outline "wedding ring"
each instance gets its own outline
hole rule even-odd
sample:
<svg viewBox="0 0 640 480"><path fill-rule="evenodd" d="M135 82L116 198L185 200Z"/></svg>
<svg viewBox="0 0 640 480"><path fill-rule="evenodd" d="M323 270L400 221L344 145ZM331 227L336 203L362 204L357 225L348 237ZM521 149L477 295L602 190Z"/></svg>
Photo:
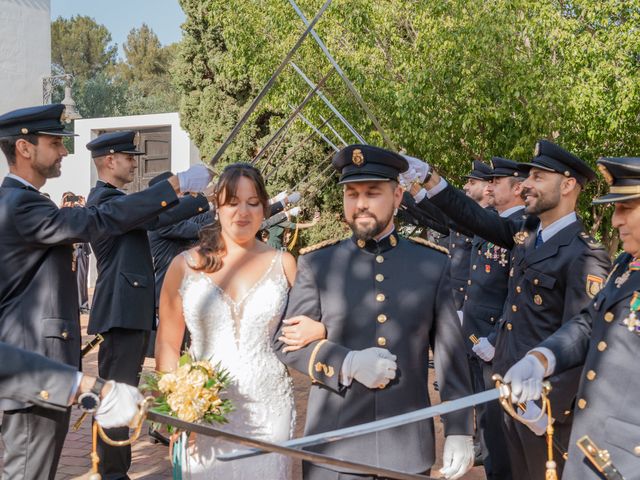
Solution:
<svg viewBox="0 0 640 480"><path fill-rule="evenodd" d="M386 385L384 384L380 384L379 387L379 389L384 389Z"/></svg>

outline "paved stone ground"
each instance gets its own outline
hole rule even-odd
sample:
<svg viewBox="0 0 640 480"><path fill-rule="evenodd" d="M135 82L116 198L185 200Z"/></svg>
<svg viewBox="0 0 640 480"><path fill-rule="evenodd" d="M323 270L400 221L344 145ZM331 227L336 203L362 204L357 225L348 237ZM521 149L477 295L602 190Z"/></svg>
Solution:
<svg viewBox="0 0 640 480"><path fill-rule="evenodd" d="M132 479L143 479L156 480L172 478L171 469L168 453L168 448L162 445L152 443L145 430L139 441L134 444L132 452L132 467L129 473ZM87 473L90 469L91 433L89 421L85 421L77 432L70 431L66 439L58 471L55 480L65 480L87 478ZM305 376L293 372L295 390L296 406L299 418L296 435L300 436L303 426L309 381ZM97 349L84 359L84 370L90 374L97 374ZM466 480L484 480L485 476L482 467L476 467L463 477ZM437 429L437 452L442 453L442 429L439 421L436 421ZM86 333L87 316L83 315L81 319L84 334L83 343L88 340ZM294 469L294 480L300 479L300 464L295 464ZM71 421L72 425L79 416L78 410L74 407ZM146 360L145 369L151 370L154 364L152 360ZM431 388L431 394L434 402L439 402L437 394ZM441 464L438 458L433 470L434 474ZM3 448L0 441L0 468ZM263 479L267 480L279 480L277 479Z"/></svg>

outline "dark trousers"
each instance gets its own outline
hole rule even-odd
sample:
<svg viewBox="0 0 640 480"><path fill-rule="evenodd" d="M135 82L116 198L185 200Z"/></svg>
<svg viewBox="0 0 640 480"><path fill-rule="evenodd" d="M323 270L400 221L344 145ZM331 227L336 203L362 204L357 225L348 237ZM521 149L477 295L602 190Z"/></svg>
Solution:
<svg viewBox="0 0 640 480"><path fill-rule="evenodd" d="M149 337L149 331L114 328L103 334L104 340L101 344L98 356L98 362L99 376L106 379L124 383L134 386L138 386L140 374ZM100 439L98 439L98 454L100 458L100 472L104 480L128 479L127 472L131 464L131 446L115 447L108 446ZM123 427L104 430L112 440L123 440L129 437L129 427Z"/></svg>
<svg viewBox="0 0 640 480"><path fill-rule="evenodd" d="M38 479L36 480L54 479L66 435L69 427L70 409L62 411L47 409L38 406L34 406L29 408L4 412L2 424L2 437L5 449L2 479L7 480Z"/></svg>
<svg viewBox="0 0 640 480"><path fill-rule="evenodd" d="M476 416L477 432L482 446L483 462L487 480L511 480L512 476L509 458L507 454L507 447L503 425L503 410L499 402L495 401L476 406ZM492 373L492 365L474 356L468 356L473 389L475 394L496 387L491 379Z"/></svg>
<svg viewBox="0 0 640 480"><path fill-rule="evenodd" d="M308 462L303 462L303 479L306 480L389 480L388 477L381 477L377 476L346 473L337 472ZM430 471L423 472L424 475L429 475Z"/></svg>
<svg viewBox="0 0 640 480"><path fill-rule="evenodd" d="M537 480L545 478L547 455L546 435L537 436L525 425L513 419L505 412L503 416L507 445L512 471L518 473L518 480ZM562 423L554 422L554 436L555 444L559 446L563 452L567 451L572 421ZM553 454L557 467L557 476L561 479L565 461L558 449L554 448Z"/></svg>

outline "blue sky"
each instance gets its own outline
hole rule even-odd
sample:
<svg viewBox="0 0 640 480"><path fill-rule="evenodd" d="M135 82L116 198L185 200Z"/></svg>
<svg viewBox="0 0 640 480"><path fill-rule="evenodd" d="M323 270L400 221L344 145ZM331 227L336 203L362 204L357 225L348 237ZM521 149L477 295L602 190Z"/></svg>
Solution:
<svg viewBox="0 0 640 480"><path fill-rule="evenodd" d="M51 0L51 15L52 21L60 16L67 18L76 15L84 15L92 17L96 22L105 26L111 33L113 42L118 44L120 54L122 57L122 45L126 40L127 35L132 28L138 28L145 22L158 35L160 42L164 45L179 41L182 35L180 28L181 23L185 20L185 16L179 5L178 0L111 0L107 1L91 0Z"/></svg>

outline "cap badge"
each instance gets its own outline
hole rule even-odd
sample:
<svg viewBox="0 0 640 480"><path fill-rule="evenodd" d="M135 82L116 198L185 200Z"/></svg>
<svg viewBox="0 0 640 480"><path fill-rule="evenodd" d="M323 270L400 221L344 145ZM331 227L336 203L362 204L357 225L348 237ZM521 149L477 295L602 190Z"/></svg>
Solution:
<svg viewBox="0 0 640 480"><path fill-rule="evenodd" d="M540 144L538 141L535 146L533 156L536 157L540 154Z"/></svg>
<svg viewBox="0 0 640 480"><path fill-rule="evenodd" d="M27 133L28 135L29 131L28 129L23 127L21 130L21 133L26 135Z"/></svg>
<svg viewBox="0 0 640 480"><path fill-rule="evenodd" d="M352 163L357 166L360 166L364 164L364 156L361 150L359 149L354 149L352 153Z"/></svg>
<svg viewBox="0 0 640 480"><path fill-rule="evenodd" d="M600 172L604 178L608 185L612 185L614 182L614 178L605 166L601 164L598 164L597 167Z"/></svg>

